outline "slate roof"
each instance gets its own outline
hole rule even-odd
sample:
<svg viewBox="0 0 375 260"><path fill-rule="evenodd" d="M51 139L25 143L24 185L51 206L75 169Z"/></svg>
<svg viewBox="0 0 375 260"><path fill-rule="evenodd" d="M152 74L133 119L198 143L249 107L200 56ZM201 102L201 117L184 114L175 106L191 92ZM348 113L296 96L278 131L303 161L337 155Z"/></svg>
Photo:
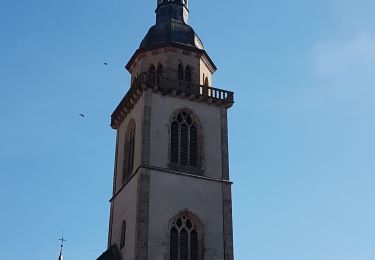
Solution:
<svg viewBox="0 0 375 260"><path fill-rule="evenodd" d="M140 49L147 49L145 50L153 49L157 46L164 45L167 43L176 43L203 50L204 47L202 42L194 31L192 27L188 25L188 17L189 11L185 0L185 3L174 1L164 1L164 3L158 4L158 7L156 11L156 24L150 28L140 45Z"/></svg>
<svg viewBox="0 0 375 260"><path fill-rule="evenodd" d="M157 24L151 27L146 35L140 45L140 49L153 49L154 47L162 45L168 43L177 43L185 45L196 48L202 50L204 49L203 43L194 31L192 27L186 24L179 22L172 21L170 22L161 24Z"/></svg>
<svg viewBox="0 0 375 260"><path fill-rule="evenodd" d="M114 245L102 254L97 260L122 260L122 258L120 253L117 247L117 246Z"/></svg>

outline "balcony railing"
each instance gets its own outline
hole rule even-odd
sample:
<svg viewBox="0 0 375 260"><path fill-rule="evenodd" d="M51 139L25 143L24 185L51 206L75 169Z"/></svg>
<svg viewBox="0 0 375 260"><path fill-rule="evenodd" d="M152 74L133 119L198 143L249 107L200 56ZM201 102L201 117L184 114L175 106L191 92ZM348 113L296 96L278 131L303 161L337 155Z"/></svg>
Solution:
<svg viewBox="0 0 375 260"><path fill-rule="evenodd" d="M157 76L157 75L146 73L142 73L133 81L129 90L112 115L112 127L117 125L116 121L119 115L127 114L128 112L136 101L137 97L142 93L144 89L149 88L155 91L157 91L163 94L169 94L175 96L189 97L191 99L219 105L225 107L229 107L234 103L233 96L233 92L204 85L200 85L185 81Z"/></svg>
<svg viewBox="0 0 375 260"><path fill-rule="evenodd" d="M214 101L224 101L229 103L233 103L233 92L212 87L204 85L200 85L194 84L190 82L184 81L152 75L148 73L142 73L138 78L136 85L143 83L152 88L158 90L162 92L177 92L178 94L183 93L187 96L195 95L204 99L211 99Z"/></svg>

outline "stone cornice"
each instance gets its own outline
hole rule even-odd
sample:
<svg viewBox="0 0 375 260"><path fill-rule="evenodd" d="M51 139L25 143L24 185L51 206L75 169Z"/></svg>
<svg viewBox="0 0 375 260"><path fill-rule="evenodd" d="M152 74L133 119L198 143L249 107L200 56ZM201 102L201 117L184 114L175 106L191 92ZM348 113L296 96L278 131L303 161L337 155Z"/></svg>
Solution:
<svg viewBox="0 0 375 260"><path fill-rule="evenodd" d="M132 109L146 89L151 89L155 92L159 92L163 95L168 95L188 99L197 102L203 102L225 108L228 108L232 106L234 102L233 97L234 93L232 92L203 85L197 85L189 82L176 80L167 78L158 77L154 75L150 75L147 73L141 73L137 79L135 80L125 96L112 114L111 119L111 126L113 129L117 129L123 120Z"/></svg>
<svg viewBox="0 0 375 260"><path fill-rule="evenodd" d="M131 176L116 193L115 192L111 198L110 198L109 202L112 202L125 187L141 170L141 169L145 169L157 171L159 172L185 176L199 179L217 182L224 184L228 184L231 185L234 183L228 180L210 177L199 175L191 174L166 168L144 165L139 165L133 172Z"/></svg>
<svg viewBox="0 0 375 260"><path fill-rule="evenodd" d="M150 52L154 54L158 51L162 51L164 49L171 49L169 48L177 49L181 49L187 51L196 53L200 55L205 63L210 69L211 73L214 73L217 69L216 65L214 63L205 50L202 50L197 48L182 44L172 42L168 42L170 43L158 45L152 48L146 49L137 49L136 51L130 59L125 68L131 73L132 70L137 61L143 56L141 55L146 55L146 53Z"/></svg>

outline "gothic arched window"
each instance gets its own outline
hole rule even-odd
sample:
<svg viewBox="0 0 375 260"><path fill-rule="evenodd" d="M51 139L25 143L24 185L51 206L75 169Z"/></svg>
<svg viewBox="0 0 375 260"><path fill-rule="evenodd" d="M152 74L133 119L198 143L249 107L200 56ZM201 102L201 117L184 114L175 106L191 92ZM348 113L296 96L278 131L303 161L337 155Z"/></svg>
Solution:
<svg viewBox="0 0 375 260"><path fill-rule="evenodd" d="M204 85L207 86L209 86L209 81L207 76L204 81Z"/></svg>
<svg viewBox="0 0 375 260"><path fill-rule="evenodd" d="M157 75L157 82L159 86L161 82L161 78L163 77L163 68L162 64L159 63L157 69L156 73Z"/></svg>
<svg viewBox="0 0 375 260"><path fill-rule="evenodd" d="M149 77L150 84L151 83L155 83L156 73L156 69L154 65L152 63L149 67L148 71Z"/></svg>
<svg viewBox="0 0 375 260"><path fill-rule="evenodd" d="M180 165L185 166L198 167L200 163L201 156L199 156L201 150L200 147L201 142L200 138L202 134L199 128L199 123L197 119L192 112L186 109L178 111L172 116L171 122L170 151L171 159L171 163Z"/></svg>
<svg viewBox="0 0 375 260"><path fill-rule="evenodd" d="M188 65L185 70L185 81L190 82L191 82L191 70L189 65Z"/></svg>
<svg viewBox="0 0 375 260"><path fill-rule="evenodd" d="M163 75L163 65L159 63L157 69L157 76L158 76L162 77Z"/></svg>
<svg viewBox="0 0 375 260"><path fill-rule="evenodd" d="M180 63L178 66L178 80L184 80L184 72L183 65Z"/></svg>
<svg viewBox="0 0 375 260"><path fill-rule="evenodd" d="M135 133L136 125L134 120L133 119L128 123L128 127L126 132L125 141L124 158L123 169L123 173L122 182L123 184L129 179L131 175L133 170L134 158L135 137Z"/></svg>
<svg viewBox="0 0 375 260"><path fill-rule="evenodd" d="M126 222L125 219L122 223L121 230L120 247L121 250L125 245L126 239Z"/></svg>
<svg viewBox="0 0 375 260"><path fill-rule="evenodd" d="M203 259L202 248L203 248L202 229L201 225L198 221L194 221L194 217L188 215L190 214L186 212L184 214L175 219L172 223L170 227L170 260L199 260Z"/></svg>

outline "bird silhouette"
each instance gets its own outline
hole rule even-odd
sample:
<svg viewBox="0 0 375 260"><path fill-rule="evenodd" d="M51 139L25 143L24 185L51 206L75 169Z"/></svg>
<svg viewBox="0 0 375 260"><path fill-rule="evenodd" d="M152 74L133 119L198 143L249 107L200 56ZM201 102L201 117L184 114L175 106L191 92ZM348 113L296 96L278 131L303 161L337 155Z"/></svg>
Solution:
<svg viewBox="0 0 375 260"><path fill-rule="evenodd" d="M77 114L83 118L85 118L85 115L83 114Z"/></svg>
<svg viewBox="0 0 375 260"><path fill-rule="evenodd" d="M102 63L106 66L108 66L108 63L106 62Z"/></svg>

